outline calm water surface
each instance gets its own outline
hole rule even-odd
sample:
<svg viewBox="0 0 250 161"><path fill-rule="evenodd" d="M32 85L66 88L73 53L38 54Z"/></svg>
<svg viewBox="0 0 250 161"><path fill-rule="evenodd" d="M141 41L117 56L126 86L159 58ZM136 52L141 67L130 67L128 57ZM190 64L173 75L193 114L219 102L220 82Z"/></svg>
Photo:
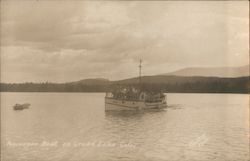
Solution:
<svg viewBox="0 0 250 161"><path fill-rule="evenodd" d="M156 110L136 112L119 112L105 113L104 108L104 93L1 93L1 134L2 160L5 161L166 161L181 161L185 160L190 161L204 161L208 160L223 161L249 161L249 95L231 94L168 94L168 103L170 107L165 110ZM24 103L27 102L31 104L30 109L19 111L14 111L12 107L15 103Z"/></svg>

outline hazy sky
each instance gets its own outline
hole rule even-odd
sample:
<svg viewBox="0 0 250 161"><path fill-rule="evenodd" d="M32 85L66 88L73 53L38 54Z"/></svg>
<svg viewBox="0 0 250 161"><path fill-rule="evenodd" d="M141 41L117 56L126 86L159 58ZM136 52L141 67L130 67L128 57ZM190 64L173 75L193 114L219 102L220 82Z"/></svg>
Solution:
<svg viewBox="0 0 250 161"><path fill-rule="evenodd" d="M203 2L199 1L176 2L172 1L162 1L154 2L140 1L136 2L126 1L117 2L113 1L70 1L21 1L11 1L9 2L1 2L1 82L24 82L28 81L39 82L47 81L54 82L63 82L89 78L101 77L113 80L137 76L139 58L143 59L143 75L151 75L169 72L180 68L198 66L204 67L233 66L248 65L249 53L249 1L222 1L218 2L214 1Z"/></svg>

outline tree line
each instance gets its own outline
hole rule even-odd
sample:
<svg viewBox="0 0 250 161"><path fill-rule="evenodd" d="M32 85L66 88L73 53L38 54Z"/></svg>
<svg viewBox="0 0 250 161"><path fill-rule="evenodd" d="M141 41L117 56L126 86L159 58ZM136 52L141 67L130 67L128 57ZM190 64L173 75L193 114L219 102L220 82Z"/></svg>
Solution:
<svg viewBox="0 0 250 161"><path fill-rule="evenodd" d="M158 91L176 93L250 93L250 88L249 79L250 77L241 77L239 78L226 78L208 79L185 81L178 81L169 83L168 81L159 83L155 82L144 82L139 86L137 82L133 82L127 83L117 81L115 82L110 81L110 83L102 84L95 84L73 83L47 83L49 82L41 83L0 83L0 91L3 92L104 92L111 91L114 87L118 85L129 86L135 86L139 87L144 90L153 91Z"/></svg>

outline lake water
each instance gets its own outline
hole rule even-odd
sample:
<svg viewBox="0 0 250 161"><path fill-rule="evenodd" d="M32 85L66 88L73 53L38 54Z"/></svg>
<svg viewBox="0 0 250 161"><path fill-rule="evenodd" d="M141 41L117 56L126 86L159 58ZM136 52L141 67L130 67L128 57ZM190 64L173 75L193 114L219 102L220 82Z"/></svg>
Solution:
<svg viewBox="0 0 250 161"><path fill-rule="evenodd" d="M5 161L166 161L181 161L185 160L190 161L204 161L208 160L225 161L245 161L249 160L249 95L233 94L167 94L169 108L165 110L157 110L134 112L105 113L104 108L104 93L1 93L1 140L2 160ZM27 102L31 104L30 108L22 111L14 111L12 106L16 103L25 103Z"/></svg>

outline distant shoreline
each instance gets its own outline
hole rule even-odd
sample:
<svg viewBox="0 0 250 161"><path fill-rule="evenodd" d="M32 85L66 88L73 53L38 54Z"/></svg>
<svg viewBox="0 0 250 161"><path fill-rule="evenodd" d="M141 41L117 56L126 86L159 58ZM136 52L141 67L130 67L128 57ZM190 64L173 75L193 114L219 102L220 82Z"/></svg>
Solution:
<svg viewBox="0 0 250 161"><path fill-rule="evenodd" d="M139 87L145 90L152 91L159 90L166 93L229 93L250 94L250 77L227 78L211 77L194 77L172 76L167 76L158 75L154 76L142 76L142 83ZM74 82L62 83L6 83L0 83L0 92L45 92L68 93L90 93L105 92L110 91L116 86L139 86L138 81L138 77L133 78L116 81L110 81L106 79L87 79Z"/></svg>

